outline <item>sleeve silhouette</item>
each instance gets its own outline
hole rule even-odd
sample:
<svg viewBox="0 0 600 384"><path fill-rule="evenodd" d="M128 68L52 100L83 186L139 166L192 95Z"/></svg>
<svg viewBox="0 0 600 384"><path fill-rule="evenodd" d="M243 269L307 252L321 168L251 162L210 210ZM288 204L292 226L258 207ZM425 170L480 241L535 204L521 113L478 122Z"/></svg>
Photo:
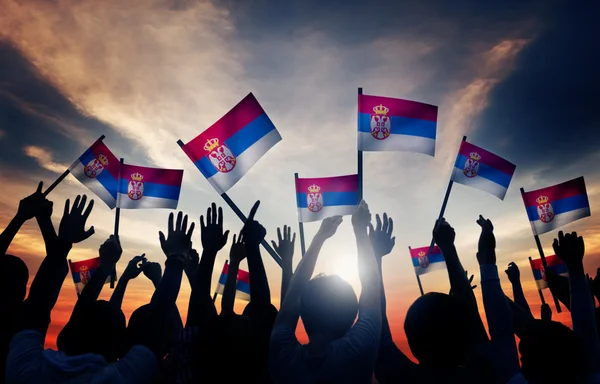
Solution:
<svg viewBox="0 0 600 384"><path fill-rule="evenodd" d="M136 278L142 271L141 266L138 264L145 262L145 253L140 256L136 256L129 261L128 265L125 270L122 274L112 294L110 299L110 303L119 308L121 308L127 286L130 280Z"/></svg>
<svg viewBox="0 0 600 384"><path fill-rule="evenodd" d="M263 308L270 307L271 301L270 289L260 250L260 242L256 243L249 243L246 239L246 252L247 256L249 273L251 277L250 280L250 296L252 305L258 308Z"/></svg>
<svg viewBox="0 0 600 384"><path fill-rule="evenodd" d="M488 337L480 317L477 302L473 290L458 256L454 243L455 234L453 229L443 218L436 223L436 228L434 232L434 239L443 253L447 268L451 288L453 296L461 299L470 307L472 315L475 320L475 326L473 332L474 340L478 342L488 341Z"/></svg>
<svg viewBox="0 0 600 384"><path fill-rule="evenodd" d="M585 251L585 245L582 237L578 236L576 232L564 235L561 230L558 235L558 239L554 239L553 246L556 255L568 266L571 295L571 316L574 330L581 342L586 360L587 373L593 378L594 382L600 381L600 341L596 324L594 304L587 279L584 272L583 263L583 258Z"/></svg>
<svg viewBox="0 0 600 384"><path fill-rule="evenodd" d="M502 290L496 264L496 256L495 251L496 243L491 221L480 216L478 222L482 229L479 241L477 257L480 267L482 295L492 343L496 352L497 375L502 379L521 378L519 360L514 335L514 326L510 306Z"/></svg>

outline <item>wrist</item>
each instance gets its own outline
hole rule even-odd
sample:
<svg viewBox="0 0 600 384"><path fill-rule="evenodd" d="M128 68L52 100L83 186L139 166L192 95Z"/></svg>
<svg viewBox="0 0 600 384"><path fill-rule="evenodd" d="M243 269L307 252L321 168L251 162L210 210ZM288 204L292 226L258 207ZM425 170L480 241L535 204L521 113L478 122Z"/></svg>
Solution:
<svg viewBox="0 0 600 384"><path fill-rule="evenodd" d="M185 258L183 255L179 254L174 254L169 256L168 256L166 261L165 262L165 267L170 266L176 266L181 268L182 270L185 266Z"/></svg>

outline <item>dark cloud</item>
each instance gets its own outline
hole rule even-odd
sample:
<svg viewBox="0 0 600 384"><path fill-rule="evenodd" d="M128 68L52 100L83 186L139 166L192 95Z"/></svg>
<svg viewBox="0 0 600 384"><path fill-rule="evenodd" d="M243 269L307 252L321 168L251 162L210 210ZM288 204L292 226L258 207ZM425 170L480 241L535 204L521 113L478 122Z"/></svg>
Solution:
<svg viewBox="0 0 600 384"><path fill-rule="evenodd" d="M129 144L129 142L116 132L111 126L88 115L76 106L38 72L35 66L16 49L7 42L0 41L0 101L0 128L3 132L0 142L0 164L11 167L13 171L24 173L35 173L44 177L54 177L52 172L40 169L36 160L23 153L26 146L36 146L48 150L54 157L54 161L58 163L71 164L86 147L80 142L82 138L89 138L90 143L103 134L110 136L111 141Z"/></svg>
<svg viewBox="0 0 600 384"><path fill-rule="evenodd" d="M584 158L598 151L600 140L600 116L597 111L600 104L600 77L597 72L600 59L600 51L593 48L598 44L594 41L600 36L600 25L597 21L597 16L600 12L600 2L587 2L576 5L556 7L545 22L546 28L540 36L521 52L516 69L503 83L498 85L490 96L490 107L480 116L477 133L473 137L480 143L501 149L503 153L519 166L519 172L544 168L551 174L576 163L581 163ZM581 164L585 168L594 168L594 164ZM580 174L587 169L579 169Z"/></svg>

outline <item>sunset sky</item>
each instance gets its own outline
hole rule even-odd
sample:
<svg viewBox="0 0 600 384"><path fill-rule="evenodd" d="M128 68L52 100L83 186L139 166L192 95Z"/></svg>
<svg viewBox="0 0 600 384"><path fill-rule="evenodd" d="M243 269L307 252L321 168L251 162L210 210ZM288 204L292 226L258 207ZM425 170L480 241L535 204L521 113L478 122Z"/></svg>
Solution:
<svg viewBox="0 0 600 384"><path fill-rule="evenodd" d="M176 144L177 139L187 142L216 121L247 94L253 92L283 137L228 194L247 213L257 198L262 201L256 218L268 229L267 240L276 239L276 227L287 223L297 229L293 172L309 178L356 173L356 91L361 86L366 94L403 98L439 105L436 157L407 153L365 153L364 196L374 214L386 211L395 220L396 249L385 258L384 269L389 316L395 340L408 353L402 326L406 310L419 293L407 248L428 245L462 136L518 165L504 202L482 191L456 184L444 216L456 228L459 254L465 268L479 279L476 251L479 229L475 221L480 213L492 220L496 228L498 265L502 272L512 260L519 265L526 294L535 315L539 314L540 301L527 258L538 254L518 188L537 189L584 175L593 215L563 228L584 234L586 245L585 267L591 274L600 263L600 208L599 125L600 85L597 74L600 51L595 49L600 3L587 2L572 6L560 1L498 2L262 0L129 0L68 0L38 1L0 0L0 180L5 187L0 209L0 226L4 228L16 211L20 199L34 191L40 179L48 186L101 134L116 156L136 165L185 169L179 208L197 220L211 202L224 205L226 228L237 233L242 224ZM124 253L118 265L119 275L132 257L145 252L150 260L164 263L157 232L165 229L169 210L123 210L120 233ZM324 248L315 272L337 273L351 282L359 294L356 254L349 216ZM98 247L113 230L114 213L98 199L88 223L95 225L96 235L72 249L72 261L96 256ZM8 251L26 260L32 279L45 252L36 222L25 225ZM53 346L57 331L64 325L77 297L69 275L53 314L48 346ZM142 275L130 284L123 303L126 316L150 299L153 285ZM70 176L48 197L55 202L54 222L58 225L64 200L90 191ZM421 277L425 291L449 291L447 275L442 270ZM278 265L264 252L274 304L278 307L281 275ZM218 256L213 275L213 288L228 254L229 244ZM190 290L185 278L178 302L185 317ZM319 227L319 222L304 225L308 244ZM540 237L548 256L555 232ZM500 274L506 294L512 295L505 273ZM553 318L570 323L567 311ZM101 298L108 298L112 292L107 286ZM199 232L193 240L199 249Z"/></svg>

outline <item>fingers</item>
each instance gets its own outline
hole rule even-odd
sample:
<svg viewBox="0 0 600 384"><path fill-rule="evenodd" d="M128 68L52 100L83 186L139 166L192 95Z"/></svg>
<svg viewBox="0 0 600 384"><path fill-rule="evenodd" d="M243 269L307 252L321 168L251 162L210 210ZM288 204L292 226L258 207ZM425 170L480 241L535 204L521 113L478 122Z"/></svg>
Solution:
<svg viewBox="0 0 600 384"><path fill-rule="evenodd" d="M376 231L381 231L382 227L382 222L380 217L379 214L376 214Z"/></svg>
<svg viewBox="0 0 600 384"><path fill-rule="evenodd" d="M212 215L211 207L210 205L207 209L206 215L207 225L209 225L213 222L211 221Z"/></svg>
<svg viewBox="0 0 600 384"><path fill-rule="evenodd" d="M560 251L559 248L559 244L558 239L555 238L553 241L552 245L554 250L555 254L559 255Z"/></svg>
<svg viewBox="0 0 600 384"><path fill-rule="evenodd" d="M203 231L207 228L206 227L204 220L204 216L201 215L200 218L200 223L202 232Z"/></svg>
<svg viewBox="0 0 600 384"><path fill-rule="evenodd" d="M558 236L558 243L561 244L564 242L565 238L563 231L559 231Z"/></svg>
<svg viewBox="0 0 600 384"><path fill-rule="evenodd" d="M249 222L250 221L255 219L254 218L260 204L260 200L257 200L253 206L248 217Z"/></svg>
<svg viewBox="0 0 600 384"><path fill-rule="evenodd" d="M40 181L36 190L36 193L41 193L42 191L43 185L43 181Z"/></svg>
<svg viewBox="0 0 600 384"><path fill-rule="evenodd" d="M179 211L177 215L176 224L174 230L175 231L179 231L182 229L182 225L183 215L181 211Z"/></svg>
<svg viewBox="0 0 600 384"><path fill-rule="evenodd" d="M218 224L217 217L217 210L216 203L213 202L211 205L211 214L212 214L211 218L211 222L213 225Z"/></svg>
<svg viewBox="0 0 600 384"><path fill-rule="evenodd" d="M80 201L79 207L78 205L77 207L77 211L80 215L83 211L83 207L84 208L87 201L87 195L83 195Z"/></svg>
<svg viewBox="0 0 600 384"><path fill-rule="evenodd" d="M170 236L174 231L173 223L174 217L173 213L172 212L169 214L168 223L168 235Z"/></svg>
<svg viewBox="0 0 600 384"><path fill-rule="evenodd" d="M89 204L84 213L83 212L83 216L84 222L88 218L94 206L94 200L92 199Z"/></svg>
<svg viewBox="0 0 600 384"><path fill-rule="evenodd" d="M222 207L219 207L218 209L217 226L218 224L221 228L223 224L223 212Z"/></svg>
<svg viewBox="0 0 600 384"><path fill-rule="evenodd" d="M63 214L63 217L67 216L69 214L70 208L70 201L68 198L65 202L65 206Z"/></svg>
<svg viewBox="0 0 600 384"><path fill-rule="evenodd" d="M393 220L390 216L389 221L389 222L387 234L390 235L393 233Z"/></svg>
<svg viewBox="0 0 600 384"><path fill-rule="evenodd" d="M294 233L291 241L293 245L294 244L295 244L296 237L296 233Z"/></svg>
<svg viewBox="0 0 600 384"><path fill-rule="evenodd" d="M291 226L284 225L284 237L286 237L288 241L291 240Z"/></svg>
<svg viewBox="0 0 600 384"><path fill-rule="evenodd" d="M281 232L281 228L278 227L277 230L277 234L278 240L280 243L284 240L283 239Z"/></svg>
<svg viewBox="0 0 600 384"><path fill-rule="evenodd" d="M240 232L238 236L238 241L239 243L243 243L244 239L243 238L243 233L240 229Z"/></svg>
<svg viewBox="0 0 600 384"><path fill-rule="evenodd" d="M384 212L383 215L383 224L382 229L384 233L386 233L388 232L389 222L387 213Z"/></svg>
<svg viewBox="0 0 600 384"><path fill-rule="evenodd" d="M479 285L475 285L471 287L473 290L477 288L478 286Z"/></svg>
<svg viewBox="0 0 600 384"><path fill-rule="evenodd" d="M225 243L227 242L228 238L228 236L230 232L228 229L224 234L223 236L224 238Z"/></svg>
<svg viewBox="0 0 600 384"><path fill-rule="evenodd" d="M236 244L236 234L234 234L233 237L233 244Z"/></svg>
<svg viewBox="0 0 600 384"><path fill-rule="evenodd" d="M92 226L84 233L83 238L84 241L90 237L95 234L95 230L94 226Z"/></svg>
<svg viewBox="0 0 600 384"><path fill-rule="evenodd" d="M78 196L76 196L74 203L73 201L72 210L73 212L77 211L81 197L79 194Z"/></svg>
<svg viewBox="0 0 600 384"><path fill-rule="evenodd" d="M159 240L162 248L163 247L164 249L165 242L166 242L164 233L161 231L159 231Z"/></svg>
<svg viewBox="0 0 600 384"><path fill-rule="evenodd" d="M277 253L278 249L278 246L276 242L272 240L271 243L273 248Z"/></svg>
<svg viewBox="0 0 600 384"><path fill-rule="evenodd" d="M188 219L188 215L185 215L183 218L181 226L181 231L185 232L187 231Z"/></svg>
<svg viewBox="0 0 600 384"><path fill-rule="evenodd" d="M369 223L368 228L368 234L369 236L376 231L375 230L375 229L372 223Z"/></svg>
<svg viewBox="0 0 600 384"><path fill-rule="evenodd" d="M396 238L394 237L393 236L391 240L392 245L392 249L395 245L395 242Z"/></svg>
<svg viewBox="0 0 600 384"><path fill-rule="evenodd" d="M188 240L189 238L190 240L193 234L193 232L195 228L195 224L196 223L192 222L187 233ZM187 219L187 216L186 217Z"/></svg>

